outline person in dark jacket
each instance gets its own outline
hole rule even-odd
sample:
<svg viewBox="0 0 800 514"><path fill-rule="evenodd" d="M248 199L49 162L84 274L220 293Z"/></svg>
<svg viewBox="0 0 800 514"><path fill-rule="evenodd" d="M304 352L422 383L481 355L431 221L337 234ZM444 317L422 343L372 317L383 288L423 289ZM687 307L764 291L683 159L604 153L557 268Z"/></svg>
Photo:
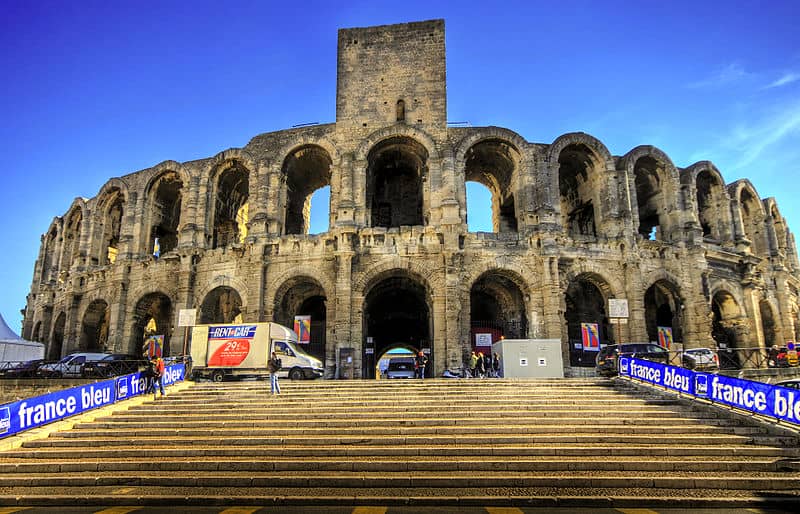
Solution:
<svg viewBox="0 0 800 514"><path fill-rule="evenodd" d="M428 359L422 350L420 350L415 358L415 367L417 378L424 379L425 371L425 367L427 363Z"/></svg>
<svg viewBox="0 0 800 514"><path fill-rule="evenodd" d="M281 359L278 358L276 352L272 351L271 357L268 361L268 368L270 375L271 391L271 395L280 394L280 388L278 380L278 373L281 369L282 365Z"/></svg>

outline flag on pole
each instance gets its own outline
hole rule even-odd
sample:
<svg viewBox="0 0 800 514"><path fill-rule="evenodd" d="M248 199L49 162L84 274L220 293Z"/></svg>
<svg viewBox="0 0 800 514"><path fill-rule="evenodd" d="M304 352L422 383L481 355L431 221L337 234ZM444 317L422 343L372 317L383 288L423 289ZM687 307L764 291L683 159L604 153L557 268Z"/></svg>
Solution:
<svg viewBox="0 0 800 514"><path fill-rule="evenodd" d="M672 327L661 327L657 327L658 331L658 337L659 345L668 350L672 348L671 347L673 342Z"/></svg>
<svg viewBox="0 0 800 514"><path fill-rule="evenodd" d="M160 248L159 239L157 236L154 241L153 255L156 259L160 257Z"/></svg>

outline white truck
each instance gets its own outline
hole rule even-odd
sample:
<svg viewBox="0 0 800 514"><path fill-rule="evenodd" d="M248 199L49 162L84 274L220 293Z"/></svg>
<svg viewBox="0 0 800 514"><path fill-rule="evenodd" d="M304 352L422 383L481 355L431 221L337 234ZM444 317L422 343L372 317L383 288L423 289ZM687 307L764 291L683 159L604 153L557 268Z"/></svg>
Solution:
<svg viewBox="0 0 800 514"><path fill-rule="evenodd" d="M278 376L287 377L294 380L318 378L323 375L324 367L320 360L308 354L297 345L297 333L283 326L269 321L262 323L197 325L192 328L191 346L192 376L208 378L219 383L227 377L242 376L255 376L268 374L267 363L273 350L283 363Z"/></svg>

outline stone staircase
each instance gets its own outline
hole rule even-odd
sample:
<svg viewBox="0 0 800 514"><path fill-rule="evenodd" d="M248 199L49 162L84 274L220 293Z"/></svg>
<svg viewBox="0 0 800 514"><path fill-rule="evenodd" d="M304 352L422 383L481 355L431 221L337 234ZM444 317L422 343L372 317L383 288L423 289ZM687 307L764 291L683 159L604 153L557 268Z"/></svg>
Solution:
<svg viewBox="0 0 800 514"><path fill-rule="evenodd" d="M266 382L198 383L157 401L134 402L130 407L0 453L0 505L167 505L382 504L578 506L723 506L800 504L800 451L797 437L714 409L631 387L624 382L593 379L531 380L438 380L416 381L344 381L282 382L283 395L272 397Z"/></svg>

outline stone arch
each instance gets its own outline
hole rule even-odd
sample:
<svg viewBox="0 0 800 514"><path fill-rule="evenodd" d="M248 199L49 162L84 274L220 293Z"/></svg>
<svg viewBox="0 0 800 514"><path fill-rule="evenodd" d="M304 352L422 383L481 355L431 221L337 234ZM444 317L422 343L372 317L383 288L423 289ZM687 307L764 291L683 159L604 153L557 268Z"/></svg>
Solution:
<svg viewBox="0 0 800 514"><path fill-rule="evenodd" d="M100 265L107 265L115 262L122 236L125 213L125 208L127 201L127 185L119 179L113 179L104 185L96 199L94 215L94 232L92 238L92 261Z"/></svg>
<svg viewBox="0 0 800 514"><path fill-rule="evenodd" d="M199 324L220 324L243 323L242 315L244 310L244 303L240 294L235 288L224 285L220 285L207 292L200 303Z"/></svg>
<svg viewBox="0 0 800 514"><path fill-rule="evenodd" d="M529 330L529 322L527 317L528 303L530 296L529 289L524 279L517 273L508 269L496 267L485 271L469 284L469 303L470 339L474 345L476 341L475 334L480 333L492 333L492 343L502 338L523 339L528 338ZM476 348L476 351L486 351L486 348Z"/></svg>
<svg viewBox="0 0 800 514"><path fill-rule="evenodd" d="M34 325L31 337L31 340L35 342L41 342L42 336L41 332L42 328L42 322L41 320L37 320Z"/></svg>
<svg viewBox="0 0 800 514"><path fill-rule="evenodd" d="M772 346L780 343L778 336L778 323L775 313L779 311L770 299L766 298L762 298L759 302L759 311L761 322L761 330L764 346L768 348Z"/></svg>
<svg viewBox="0 0 800 514"><path fill-rule="evenodd" d="M353 285L353 292L356 294L364 294L373 283L381 277L396 270L405 270L412 276L418 277L425 285L428 292L433 298L435 290L444 293L446 285L443 268L433 268L422 263L418 260L406 257L395 256L394 258L381 262L354 274Z"/></svg>
<svg viewBox="0 0 800 514"><path fill-rule="evenodd" d="M64 311L62 311L56 316L55 320L49 341L47 354L46 355L47 360L59 360L61 357L64 350L63 346L66 330L66 315Z"/></svg>
<svg viewBox="0 0 800 514"><path fill-rule="evenodd" d="M728 186L730 196L736 199L739 208L737 214L741 222L742 232L742 237L751 243L751 252L755 255L761 257L767 256L767 245L765 225L766 217L763 205L757 192L748 179L740 179Z"/></svg>
<svg viewBox="0 0 800 514"><path fill-rule="evenodd" d="M568 236L575 238L596 238L598 234L598 227L603 221L601 203L603 192L607 190L606 181L606 171L614 169L613 159L604 145L594 138L584 133L574 133L559 137L548 149L548 158L552 171L552 190L556 191L561 215L561 223Z"/></svg>
<svg viewBox="0 0 800 514"><path fill-rule="evenodd" d="M63 230L63 218L55 217L51 223L46 233L43 235L42 258L40 269L40 283L45 284L55 282L58 278L58 274L60 241Z"/></svg>
<svg viewBox="0 0 800 514"><path fill-rule="evenodd" d="M400 124L384 128L376 131L363 139L354 153L354 161L357 162L367 160L368 154L378 144L388 139L399 138L404 138L411 139L422 145L425 149L430 160L439 160L441 156L437 146L432 137L426 132L420 129L406 125Z"/></svg>
<svg viewBox="0 0 800 514"><path fill-rule="evenodd" d="M327 321L328 317L327 306L327 293L324 285L311 274L296 274L282 281L275 290L273 301L273 318L276 322L291 328L294 323L294 316L311 316L310 339L303 343L308 353L317 357L324 362L326 354L327 330Z"/></svg>
<svg viewBox="0 0 800 514"><path fill-rule="evenodd" d="M104 300L100 299L95 299L87 305L81 318L81 328L79 346L81 350L92 352L101 352L106 350L108 345L108 337L110 322L110 311L108 303Z"/></svg>
<svg viewBox="0 0 800 514"><path fill-rule="evenodd" d="M743 301L724 287L717 287L712 290L711 305L712 329L712 336L718 347L719 352L720 366L724 368L739 368L741 364L739 352L735 351L747 343L744 339L747 329L746 321L742 307Z"/></svg>
<svg viewBox="0 0 800 514"><path fill-rule="evenodd" d="M62 273L68 272L72 266L81 262L81 244L82 234L86 220L86 205L84 199L76 198L64 218L63 229L61 260L59 268Z"/></svg>
<svg viewBox="0 0 800 514"><path fill-rule="evenodd" d="M720 242L732 239L732 223L730 211L730 200L724 180L719 170L709 161L700 161L681 171L681 182L689 188L694 199L693 208L705 238Z"/></svg>
<svg viewBox="0 0 800 514"><path fill-rule="evenodd" d="M311 205L312 196L317 190L331 186L334 157L328 149L318 144L304 144L295 146L288 150L283 159L281 167L281 182L282 186L281 199L286 198L280 203L284 206L284 234L308 234L310 225ZM330 143L326 141L328 148L333 148Z"/></svg>
<svg viewBox="0 0 800 514"><path fill-rule="evenodd" d="M621 167L632 182L631 187L632 207L636 206L633 212L634 227L638 225L638 233L646 239L669 241L673 227L671 216L677 206L679 179L677 170L669 157L662 151L654 146L642 145L631 150L621 160Z"/></svg>
<svg viewBox="0 0 800 514"><path fill-rule="evenodd" d="M185 207L186 191L190 184L188 174L184 168L173 161L167 161L155 167L144 191L145 195L144 216L145 232L147 236L143 242L143 252L151 255L156 253L156 237L158 241L158 253L162 254L176 249L178 244L178 236L181 226L185 223L183 211Z"/></svg>
<svg viewBox="0 0 800 514"><path fill-rule="evenodd" d="M670 328L673 341L678 343L683 342L684 322L683 315L684 303L678 282L663 270L659 270L661 275L658 279L645 281L645 284L650 284L643 295L646 331L649 341L664 345L665 341L661 341L662 336L659 332L659 327Z"/></svg>
<svg viewBox="0 0 800 514"><path fill-rule="evenodd" d="M785 219L781 214L774 196L764 200L764 206L767 213L768 231L768 235L770 230L772 235L769 239L769 247L772 255L777 255L780 253L788 254L789 242L789 233L788 226Z"/></svg>
<svg viewBox="0 0 800 514"><path fill-rule="evenodd" d="M428 180L429 172L429 154L426 148L415 139L404 136L383 139L370 149L367 160L365 196L365 206L369 213L369 225L373 227L399 227L405 225L425 225L427 217L425 206L427 197L424 185Z"/></svg>
<svg viewBox="0 0 800 514"><path fill-rule="evenodd" d="M465 183L470 181L479 183L488 189L492 195L491 204L493 232L517 232L518 224L515 193L518 189L516 185L519 179L520 170L524 168L524 155L518 142L511 138L506 138L502 130L496 130L501 133L493 137L492 131L473 135L464 139L473 143L465 150L458 149L456 162L459 170L463 170L463 179ZM516 140L522 140L517 135Z"/></svg>
<svg viewBox="0 0 800 514"><path fill-rule="evenodd" d="M206 189L208 193L206 197L209 202L205 210L207 232L206 237L210 248L223 248L233 244L242 244L247 236L249 228L251 199L255 197L251 192L257 183L256 163L249 153L239 149L229 149L218 154L209 163Z"/></svg>
<svg viewBox="0 0 800 514"><path fill-rule="evenodd" d="M246 312L248 309L248 300L250 293L250 289L246 280L235 276L230 276L225 274L215 273L211 279L207 281L203 287L199 289L195 296L195 305L200 305L207 296L215 289L222 287L227 287L235 290L241 299L241 309Z"/></svg>
<svg viewBox="0 0 800 514"><path fill-rule="evenodd" d="M615 297L612 285L602 275L595 272L577 272L566 274L566 287L562 288L564 330L570 366L579 367L589 367L594 366L594 361L597 354L595 350L585 350L577 344L582 343L582 330L583 324L596 325L600 345L612 344L616 338L610 325L607 310L608 300Z"/></svg>
<svg viewBox="0 0 800 514"><path fill-rule="evenodd" d="M164 344L163 351L165 356L170 354L170 343L173 331L174 303L170 296L157 290L138 296L138 299L131 314L131 339L129 343L129 353L138 355L142 354L145 336L157 334L164 335ZM149 335L146 329L152 320L155 325L155 332Z"/></svg>
<svg viewBox="0 0 800 514"><path fill-rule="evenodd" d="M362 334L364 338L362 360L362 376L368 378L375 377L376 358L384 353L387 349L401 345L426 351L433 362L434 302L430 285L423 277L405 268L394 268L371 276L363 292L362 317ZM426 374L431 373L431 369L426 369Z"/></svg>

